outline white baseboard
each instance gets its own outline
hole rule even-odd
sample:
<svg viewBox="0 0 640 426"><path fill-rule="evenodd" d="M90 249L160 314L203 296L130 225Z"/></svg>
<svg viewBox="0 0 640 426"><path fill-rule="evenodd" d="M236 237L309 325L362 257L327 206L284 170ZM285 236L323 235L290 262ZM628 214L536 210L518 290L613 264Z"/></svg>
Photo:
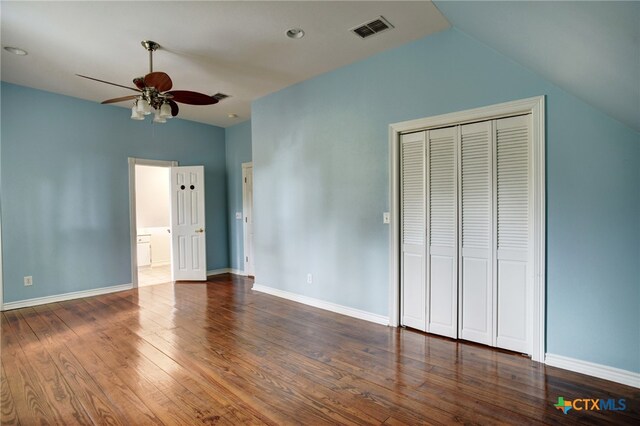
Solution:
<svg viewBox="0 0 640 426"><path fill-rule="evenodd" d="M169 260L165 260L163 261L158 261L152 262L151 267L157 267L169 265L171 264L171 261Z"/></svg>
<svg viewBox="0 0 640 426"><path fill-rule="evenodd" d="M207 277L210 276L223 274L231 272L229 268L221 268L219 269L211 270L207 271Z"/></svg>
<svg viewBox="0 0 640 426"><path fill-rule="evenodd" d="M28 299L20 301L5 303L1 306L3 311L22 308L63 301L106 294L111 293L133 289L133 286L130 282L129 284L125 284L99 288L95 289L79 291L50 296Z"/></svg>
<svg viewBox="0 0 640 426"><path fill-rule="evenodd" d="M604 379L634 387L640 388L640 373L625 370L568 357L547 353L545 357L545 364L552 366Z"/></svg>
<svg viewBox="0 0 640 426"><path fill-rule="evenodd" d="M340 305L306 296L293 293L278 289L273 288L258 284L254 284L252 290L272 295L311 306L348 316L383 325L388 326L389 322L388 317L349 307Z"/></svg>
<svg viewBox="0 0 640 426"><path fill-rule="evenodd" d="M219 269L207 271L207 276L219 275L222 274L229 273L237 275L246 276L246 275L243 271L231 268L221 268Z"/></svg>

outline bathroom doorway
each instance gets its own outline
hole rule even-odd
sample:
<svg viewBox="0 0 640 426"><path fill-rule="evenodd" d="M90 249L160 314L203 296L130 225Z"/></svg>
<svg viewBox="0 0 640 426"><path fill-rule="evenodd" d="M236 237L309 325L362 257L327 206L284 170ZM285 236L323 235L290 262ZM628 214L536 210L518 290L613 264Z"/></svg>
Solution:
<svg viewBox="0 0 640 426"><path fill-rule="evenodd" d="M136 159L129 159L131 176L130 185L132 236L132 274L134 285L139 287L171 282L171 269L172 255L171 251L170 192L171 166L176 166L178 162Z"/></svg>

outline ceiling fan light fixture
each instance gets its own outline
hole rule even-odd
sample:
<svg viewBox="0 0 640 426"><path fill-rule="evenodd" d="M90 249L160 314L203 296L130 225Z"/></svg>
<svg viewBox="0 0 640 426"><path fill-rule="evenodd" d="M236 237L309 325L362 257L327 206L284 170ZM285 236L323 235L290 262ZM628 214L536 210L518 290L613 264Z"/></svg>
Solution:
<svg viewBox="0 0 640 426"><path fill-rule="evenodd" d="M137 105L137 110L140 114L149 115L151 112L151 108L149 103L146 99L142 98L138 100Z"/></svg>
<svg viewBox="0 0 640 426"><path fill-rule="evenodd" d="M137 110L137 101L133 106L131 110L131 119L139 121L140 120L144 120L144 115Z"/></svg>
<svg viewBox="0 0 640 426"><path fill-rule="evenodd" d="M156 123L166 123L166 119L164 116L163 118L159 109L156 109L155 112L153 122Z"/></svg>
<svg viewBox="0 0 640 426"><path fill-rule="evenodd" d="M214 105L228 95L218 94L221 98L216 97L197 92L186 90L172 90L173 84L168 74L159 71L153 72L153 52L160 47L157 43L146 39L142 44L149 54L149 73L142 77L133 78L134 87L119 84L79 74L75 74L80 77L134 91L136 95L123 96L103 101L102 104L108 104L134 100L130 119L143 120L145 116L155 112L153 122L160 123L165 123L167 119L177 116L179 112L178 102L189 105Z"/></svg>
<svg viewBox="0 0 640 426"><path fill-rule="evenodd" d="M160 108L160 117L164 119L168 119L172 118L171 108L168 102L163 102Z"/></svg>

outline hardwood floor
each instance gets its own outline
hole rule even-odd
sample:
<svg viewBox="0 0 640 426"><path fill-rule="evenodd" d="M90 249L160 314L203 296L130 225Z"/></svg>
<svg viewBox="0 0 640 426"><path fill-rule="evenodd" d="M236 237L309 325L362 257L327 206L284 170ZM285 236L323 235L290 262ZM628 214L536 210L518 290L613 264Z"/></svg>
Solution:
<svg viewBox="0 0 640 426"><path fill-rule="evenodd" d="M252 291L251 280L224 274L204 283L162 284L119 293L10 311L2 313L1 424L112 424L119 425L162 424L172 425L253 424L484 424L640 424L640 390L536 363L522 356L406 330L375 325ZM553 406L561 396L567 401L580 398L626 399L627 411L570 411L565 415Z"/></svg>

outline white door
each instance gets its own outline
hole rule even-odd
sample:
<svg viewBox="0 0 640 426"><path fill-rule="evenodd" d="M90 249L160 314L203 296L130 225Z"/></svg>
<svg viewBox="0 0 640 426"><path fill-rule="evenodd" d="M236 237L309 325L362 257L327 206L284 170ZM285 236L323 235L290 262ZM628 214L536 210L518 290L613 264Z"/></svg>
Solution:
<svg viewBox="0 0 640 426"><path fill-rule="evenodd" d="M243 165L243 218L244 240L244 271L246 275L253 276L255 275L254 265L253 232L253 170L252 165Z"/></svg>
<svg viewBox="0 0 640 426"><path fill-rule="evenodd" d="M531 190L533 178L530 168L531 150L531 116L527 115L496 120L496 142L497 262L497 346L503 348L529 354L532 354L533 261L533 238Z"/></svg>
<svg viewBox="0 0 640 426"><path fill-rule="evenodd" d="M457 320L458 316L457 271L457 143L458 126L427 131L427 134L427 238L428 254L427 258L428 296L428 332L455 338L458 331Z"/></svg>
<svg viewBox="0 0 640 426"><path fill-rule="evenodd" d="M171 167L171 224L172 246L172 280L182 280L205 281L206 277L205 204L204 166Z"/></svg>
<svg viewBox="0 0 640 426"><path fill-rule="evenodd" d="M459 274L460 278L459 315L459 332L460 338L488 345L495 345L493 327L494 288L493 267L493 138L493 121L476 123L460 126L460 233Z"/></svg>
<svg viewBox="0 0 640 426"><path fill-rule="evenodd" d="M425 132L402 135L401 140L401 221L402 237L401 252L401 325L426 331L426 307L425 250Z"/></svg>

